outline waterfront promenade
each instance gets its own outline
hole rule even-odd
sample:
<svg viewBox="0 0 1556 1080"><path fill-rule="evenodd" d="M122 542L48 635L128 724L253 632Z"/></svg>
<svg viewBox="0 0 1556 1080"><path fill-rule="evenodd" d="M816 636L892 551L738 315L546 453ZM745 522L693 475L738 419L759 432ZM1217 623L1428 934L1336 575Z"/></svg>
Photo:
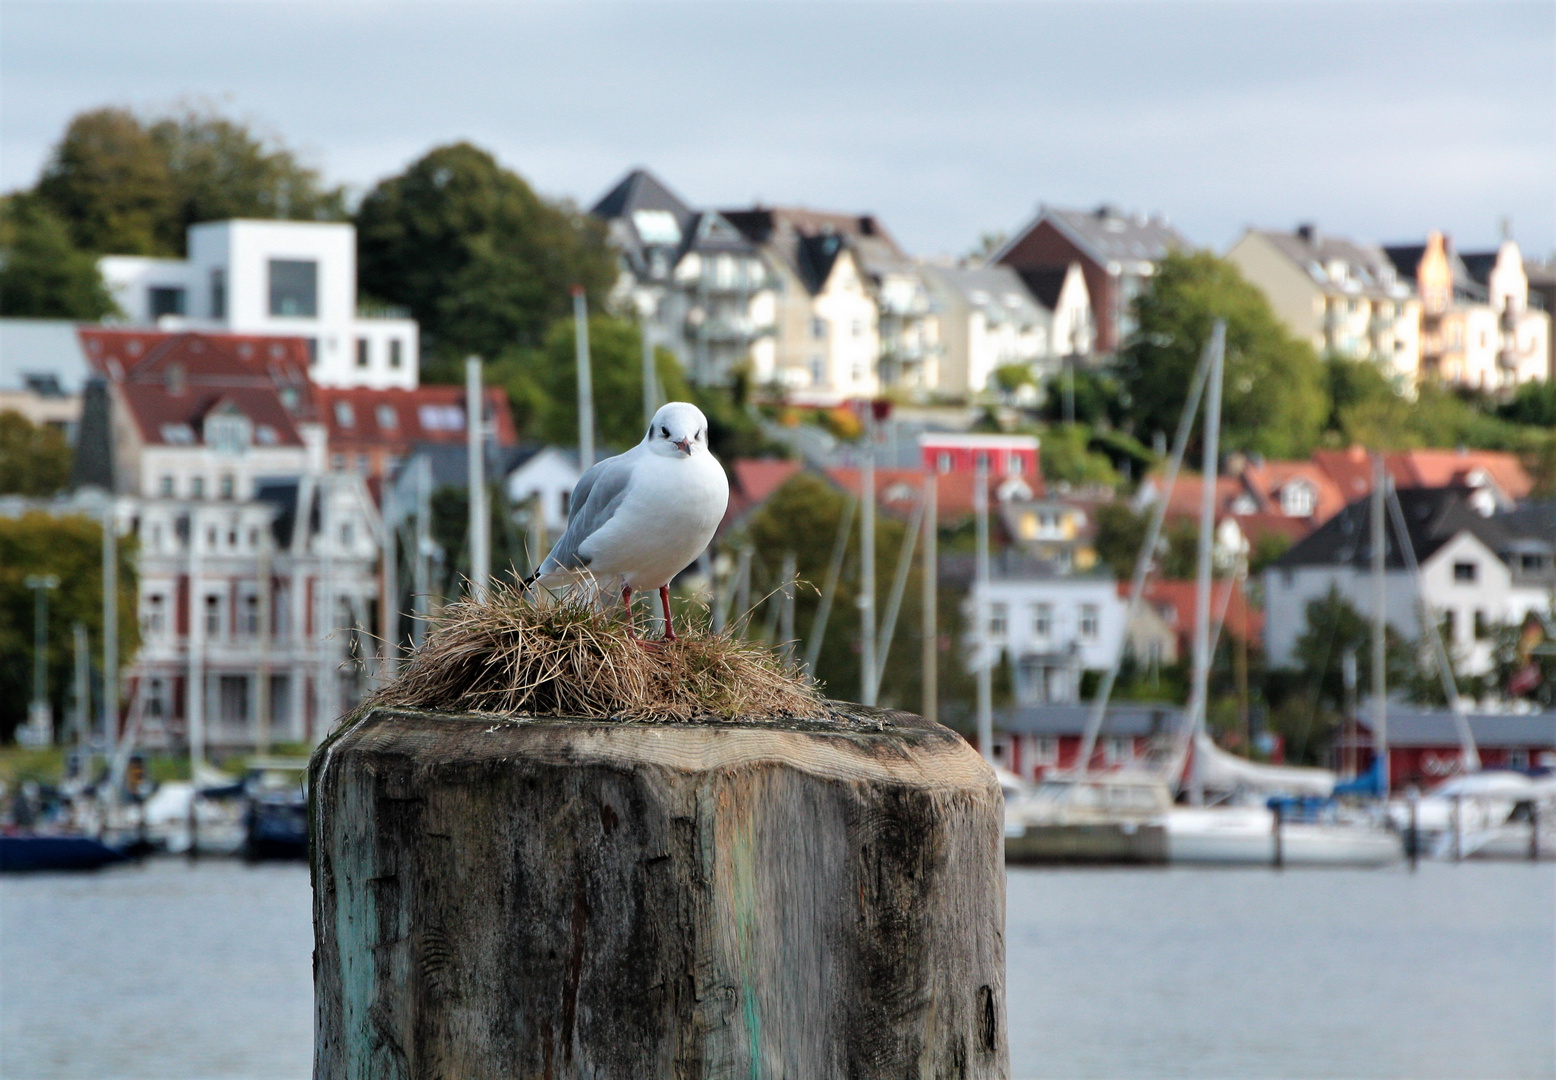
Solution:
<svg viewBox="0 0 1556 1080"><path fill-rule="evenodd" d="M1419 871L1011 870L1007 939L1012 1077L1506 1077L1556 1077L1556 865L1423 863ZM0 878L0 1075L10 1080L93 1077L105 1080L305 1080L311 1064L311 931L306 867L165 859L93 874Z"/></svg>

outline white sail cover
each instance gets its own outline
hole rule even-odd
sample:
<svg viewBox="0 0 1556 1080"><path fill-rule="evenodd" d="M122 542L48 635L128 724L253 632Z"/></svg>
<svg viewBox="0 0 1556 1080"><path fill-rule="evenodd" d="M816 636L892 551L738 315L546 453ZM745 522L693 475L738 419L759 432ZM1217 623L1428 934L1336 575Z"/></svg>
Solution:
<svg viewBox="0 0 1556 1080"><path fill-rule="evenodd" d="M1316 768L1262 764L1232 755L1216 746L1210 738L1202 734L1196 738L1195 747L1199 779L1205 788L1224 791L1240 789L1268 794L1305 795L1328 797L1333 793L1337 777L1332 771Z"/></svg>

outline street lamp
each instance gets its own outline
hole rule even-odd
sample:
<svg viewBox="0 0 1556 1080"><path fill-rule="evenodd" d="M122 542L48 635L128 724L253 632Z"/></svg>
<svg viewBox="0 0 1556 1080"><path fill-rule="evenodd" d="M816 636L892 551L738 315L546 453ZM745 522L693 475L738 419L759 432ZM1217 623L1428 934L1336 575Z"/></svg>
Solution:
<svg viewBox="0 0 1556 1080"><path fill-rule="evenodd" d="M47 592L58 587L59 579L55 574L43 575L29 575L25 580L26 587L35 591L35 645L33 695L29 710L28 731L26 741L34 745L50 745L52 741L52 717L47 698Z"/></svg>

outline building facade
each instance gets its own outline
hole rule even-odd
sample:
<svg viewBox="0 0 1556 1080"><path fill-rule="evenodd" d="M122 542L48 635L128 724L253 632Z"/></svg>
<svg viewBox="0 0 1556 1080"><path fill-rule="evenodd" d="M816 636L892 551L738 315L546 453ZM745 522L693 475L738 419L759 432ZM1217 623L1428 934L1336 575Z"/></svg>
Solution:
<svg viewBox="0 0 1556 1080"><path fill-rule="evenodd" d="M1401 278L1383 249L1321 234L1315 226L1305 223L1293 232L1249 229L1228 251L1225 257L1265 294L1276 314L1295 336L1310 343L1319 355L1336 355L1376 363L1402 391L1413 393L1421 363L1421 309L1410 280Z"/></svg>
<svg viewBox="0 0 1556 1080"><path fill-rule="evenodd" d="M1081 677L1085 671L1109 668L1118 654L1125 634L1125 609L1110 573L1060 574L1040 564L1008 567L992 578L985 597L976 579L964 607L969 631L965 642L970 668L998 664L1002 655L1008 661L1014 698L1022 705L1074 703L1080 701ZM977 612L983 612L984 625L979 628Z"/></svg>
<svg viewBox="0 0 1556 1080"><path fill-rule="evenodd" d="M1012 267L1019 272L1066 271L1072 263L1079 263L1084 276L1095 326L1094 352L1106 355L1115 353L1134 330L1132 307L1135 298L1147 288L1159 262L1172 250L1191 250L1193 245L1160 216L1129 215L1108 204L1091 211L1040 207L1037 216L992 256L990 263Z"/></svg>
<svg viewBox="0 0 1556 1080"><path fill-rule="evenodd" d="M777 311L775 274L761 251L717 212L694 209L648 171L636 168L600 199L589 211L606 223L608 239L618 256L619 276L611 297L612 308L646 326L651 344L670 350L692 381L700 385L725 385L743 368L760 384L773 379Z"/></svg>
<svg viewBox="0 0 1556 1080"><path fill-rule="evenodd" d="M358 308L355 228L347 223L232 220L199 224L189 228L186 260L106 255L98 265L110 292L131 326L300 338L309 355L309 378L322 386L415 387L419 377L419 340L417 324L409 318L366 314Z"/></svg>

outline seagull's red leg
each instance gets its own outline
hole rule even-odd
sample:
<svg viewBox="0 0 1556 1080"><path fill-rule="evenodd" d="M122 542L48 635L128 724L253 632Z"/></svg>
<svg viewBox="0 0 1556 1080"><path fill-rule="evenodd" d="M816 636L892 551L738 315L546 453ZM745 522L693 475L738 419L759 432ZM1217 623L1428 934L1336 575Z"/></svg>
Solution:
<svg viewBox="0 0 1556 1080"><path fill-rule="evenodd" d="M671 614L668 584L660 586L659 590L664 616L665 625L664 640L675 641L676 637L673 628L673 623Z"/></svg>
<svg viewBox="0 0 1556 1080"><path fill-rule="evenodd" d="M623 585L622 596L625 609L627 627L627 631L630 639L636 640L631 597L633 591L630 585Z"/></svg>

